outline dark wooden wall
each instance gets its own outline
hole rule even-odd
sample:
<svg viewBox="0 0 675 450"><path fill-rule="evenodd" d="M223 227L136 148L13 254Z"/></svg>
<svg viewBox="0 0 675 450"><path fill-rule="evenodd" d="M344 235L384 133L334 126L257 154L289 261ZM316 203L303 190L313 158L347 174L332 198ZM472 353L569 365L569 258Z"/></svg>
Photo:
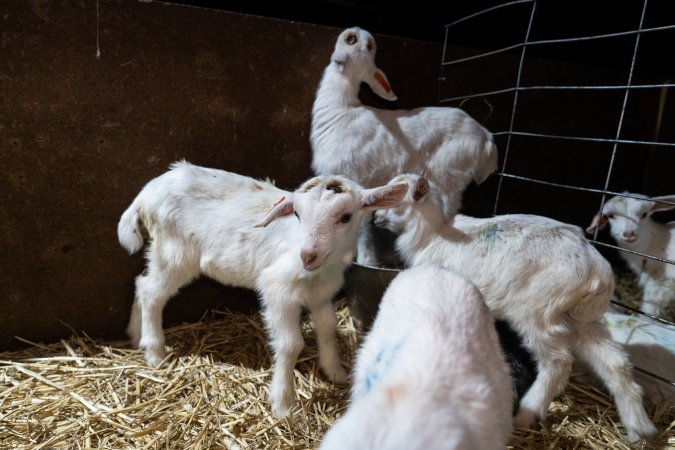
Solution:
<svg viewBox="0 0 675 450"><path fill-rule="evenodd" d="M43 1L6 0L0 4L0 191L4 202L0 212L0 350L23 345L15 336L35 341L54 341L75 331L103 338L123 338L134 289L134 277L143 270L143 256L128 256L117 242L116 228L119 217L145 183L179 159L262 178L270 176L283 188L292 189L311 175L309 138L310 114L315 90L341 29L163 3L108 0L65 0ZM533 92L520 95L514 129L566 135L615 137L622 92L573 95L566 92ZM542 141L513 137L506 172L577 186L603 188L612 145ZM438 104L442 44L378 35L378 65L386 72L399 99L393 106L374 97L366 87L361 92L365 103L385 107L406 108ZM527 212L545 215L585 227L599 204L599 196L505 179L498 212ZM640 191L650 195L675 193L672 173L675 153L670 149L620 145L610 189ZM258 305L251 291L223 287L208 280L199 280L172 299L165 312L165 325L197 319L210 308L252 309ZM515 86L518 57L507 54L444 71L440 98ZM593 69L561 62L527 60L524 83L623 83L626 69ZM652 90L631 94L622 138L647 139L653 137L660 92ZM460 105L492 131L509 130L513 96L505 95L468 101ZM482 187L471 186L464 199L465 213L491 215L499 178L492 176ZM673 101L667 101L659 141L675 141ZM635 82L664 82L660 75L641 70ZM449 47L448 52L459 58L475 50ZM497 138L503 162L506 137Z"/></svg>
<svg viewBox="0 0 675 450"><path fill-rule="evenodd" d="M171 162L184 158L194 163L276 180L280 186L291 190L311 175L308 137L313 96L340 29L169 4L121 1L82 1L60 0L48 1L4 0L0 5L0 190L3 200L0 217L0 349L22 345L14 336L49 342L83 329L93 337L122 338L134 292L133 278L143 269L143 255L128 256L117 242L116 227L120 215L147 181L165 171ZM440 45L378 36L381 62L400 98L399 107L435 103ZM167 307L164 324L196 320L211 307L251 308L257 305L253 292L226 288L204 279L181 292Z"/></svg>

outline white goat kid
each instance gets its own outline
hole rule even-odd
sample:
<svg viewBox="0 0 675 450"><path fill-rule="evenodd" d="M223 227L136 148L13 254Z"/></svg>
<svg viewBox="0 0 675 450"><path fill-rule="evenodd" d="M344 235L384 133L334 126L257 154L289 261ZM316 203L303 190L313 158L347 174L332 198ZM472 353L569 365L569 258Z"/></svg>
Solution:
<svg viewBox="0 0 675 450"><path fill-rule="evenodd" d="M640 198L617 196L611 198L603 206L601 213L595 215L586 232L593 235L597 229L603 229L609 222L611 235L617 243L619 247L671 261L675 261L675 222L663 224L652 221L651 216L654 212L674 209L675 205L661 202L675 203L675 195L663 196L652 198L626 193ZM645 312L656 315L664 313L671 302L675 301L675 265L626 252L620 251L619 254L638 278L638 284L643 288L642 308Z"/></svg>
<svg viewBox="0 0 675 450"><path fill-rule="evenodd" d="M326 434L320 450L385 450L470 449L475 450L504 449L512 430L513 387L508 367L503 357L490 313L480 293L472 283L451 271L434 265L405 269L393 280L383 296L376 319L356 357L351 402L347 411Z"/></svg>
<svg viewBox="0 0 675 450"><path fill-rule="evenodd" d="M643 406L641 388L632 378L630 364L620 345L612 341L606 328L599 322L614 292L614 278L610 265L584 237L581 228L543 217L530 215L506 215L483 219L457 215L448 223L441 212L438 188L418 175L404 174L393 179L390 183L406 182L409 186L409 195L397 208L375 212L375 223L399 235L396 242L397 248L407 266L436 263L453 269L476 284L496 318L507 320L520 335L535 357L538 367L537 377L522 399L514 421L518 426L528 426L537 418L545 418L551 400L566 387L575 356L593 369L614 397L618 411L631 439L653 435L656 431Z"/></svg>
<svg viewBox="0 0 675 450"><path fill-rule="evenodd" d="M304 343L300 327L301 308L308 308L317 334L321 369L334 382L346 382L346 372L341 366L335 340L336 319L331 300L343 283L343 272L352 259L359 222L371 209L392 206L405 194L406 186L388 186L365 190L353 181L337 176L316 177L307 181L293 193L282 190L271 184L232 173L179 162L171 166L171 170L147 183L121 218L118 227L119 242L131 253L141 250L144 241L141 230L145 229L150 238L146 271L136 278L136 294L128 330L133 345L144 348L148 365L158 366L165 357L162 311L169 298L202 273L224 284L257 290L261 298L263 314L274 355L275 368L270 388L272 411L276 417L283 417L292 406L295 399L293 369ZM293 213L298 217L282 218Z"/></svg>
<svg viewBox="0 0 675 450"><path fill-rule="evenodd" d="M355 26L345 30L338 37L330 63L325 69L313 106L310 138L313 151L312 168L316 174L340 173L367 187L382 185L395 175L405 172L422 174L442 188L443 211L447 216L460 210L462 193L471 180L481 184L497 167L497 150L491 133L460 109L447 107L426 107L409 110L385 110L362 105L358 97L360 83L366 82L376 94L388 100L397 99L385 75L375 64L376 45L372 34ZM372 244L360 237L358 262L374 265L378 262L374 258Z"/></svg>

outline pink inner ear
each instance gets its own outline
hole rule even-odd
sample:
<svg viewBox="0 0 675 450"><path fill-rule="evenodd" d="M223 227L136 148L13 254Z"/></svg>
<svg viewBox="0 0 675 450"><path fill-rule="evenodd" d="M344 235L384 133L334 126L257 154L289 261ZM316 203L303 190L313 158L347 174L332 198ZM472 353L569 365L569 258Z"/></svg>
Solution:
<svg viewBox="0 0 675 450"><path fill-rule="evenodd" d="M376 71L374 75L374 79L379 83L384 90L388 93L392 91L391 87L384 76L378 71Z"/></svg>
<svg viewBox="0 0 675 450"><path fill-rule="evenodd" d="M606 224L608 220L608 216L603 214L598 217L596 214L593 218L591 227L596 227L600 229L602 229Z"/></svg>
<svg viewBox="0 0 675 450"><path fill-rule="evenodd" d="M666 210L675 209L675 206L669 204L663 203L655 202L651 208L651 212L663 211ZM651 199L654 200L663 200L669 202L675 203L675 197L655 197Z"/></svg>
<svg viewBox="0 0 675 450"><path fill-rule="evenodd" d="M294 208L292 203L288 203L288 202L278 207L280 208L279 213L280 216L284 216L289 215L292 213ZM277 205L279 204L278 202Z"/></svg>

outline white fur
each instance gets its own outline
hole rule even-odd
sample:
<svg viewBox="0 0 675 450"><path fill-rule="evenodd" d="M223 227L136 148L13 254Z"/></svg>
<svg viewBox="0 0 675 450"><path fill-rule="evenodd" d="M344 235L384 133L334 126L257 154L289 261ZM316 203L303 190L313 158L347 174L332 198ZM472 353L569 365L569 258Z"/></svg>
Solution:
<svg viewBox="0 0 675 450"><path fill-rule="evenodd" d="M356 26L343 31L338 38L329 64L326 68L317 91L312 113L311 136L313 155L312 168L316 174L340 173L368 187L382 185L396 174L407 172L422 174L443 188L443 213L452 214L460 210L462 193L471 180L481 184L497 167L497 150L490 132L460 109L445 107L426 107L409 110L385 110L362 105L358 97L359 86L363 82L368 83L375 93L389 100L397 99L391 88L387 91L376 78L387 81L386 76L375 64L376 45L372 35ZM375 264L372 245L360 238L358 261L365 264Z"/></svg>
<svg viewBox="0 0 675 450"><path fill-rule="evenodd" d="M596 215L586 231L592 235L597 227L602 228L609 222L610 232L619 247L675 262L675 222L664 224L653 221L650 216L657 211L673 209L675 206L657 202L656 200L675 202L675 195L651 198L645 197L641 199L629 197L617 196L611 198L604 205L600 214ZM656 315L662 314L675 299L675 265L640 256L632 253L620 251L619 253L638 278L638 284L643 288L643 295L641 309L645 312Z"/></svg>
<svg viewBox="0 0 675 450"><path fill-rule="evenodd" d="M467 277L477 285L495 316L509 321L536 358L539 372L535 381L523 398L515 419L516 425L529 426L535 418L545 418L550 401L562 391L567 384L574 357L590 365L614 396L618 411L631 439L653 435L656 430L646 414L642 402L642 389L633 381L630 365L621 347L612 341L605 327L599 322L613 294L614 278L610 265L584 237L581 228L538 216L526 215L508 215L479 219L457 214L449 224L441 212L437 187L418 176L408 174L395 177L393 183L407 182L409 186L408 198L396 208L375 213L375 223L398 233L397 248L407 266L431 263L444 265Z"/></svg>
<svg viewBox="0 0 675 450"><path fill-rule="evenodd" d="M377 317L356 358L351 403L347 411L326 434L320 450L392 450L465 449L476 450L503 449L510 438L512 423L513 388L508 366L504 359L489 311L476 287L470 282L447 269L430 265L403 270L392 282L383 296Z"/></svg>
<svg viewBox="0 0 675 450"><path fill-rule="evenodd" d="M276 417L283 417L295 402L293 368L304 343L300 327L301 308L308 308L317 333L321 368L332 381L346 382L346 373L340 363L335 340L336 319L331 300L343 283L343 272L352 259L359 222L372 208L392 206L405 194L406 186L386 187L365 190L345 177L331 176L317 177L307 181L293 193L281 190L271 184L232 173L179 162L172 166L171 170L149 182L123 214L118 226L119 242L132 254L143 246L142 229L146 230L150 238L146 271L136 278L136 294L128 329L133 345L144 348L148 364L158 366L166 356L161 322L163 308L171 296L202 273L226 285L257 289L262 301L263 315L274 356L275 369L270 388L272 411ZM346 215L352 219L342 223Z"/></svg>

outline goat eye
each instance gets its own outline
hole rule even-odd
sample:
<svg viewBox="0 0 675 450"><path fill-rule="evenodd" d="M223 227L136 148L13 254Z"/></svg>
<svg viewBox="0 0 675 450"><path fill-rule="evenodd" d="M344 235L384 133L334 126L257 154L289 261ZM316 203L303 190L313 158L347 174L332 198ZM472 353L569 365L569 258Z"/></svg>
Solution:
<svg viewBox="0 0 675 450"><path fill-rule="evenodd" d="M373 47L372 41L368 41L367 46L367 50L370 51L374 48Z"/></svg>
<svg viewBox="0 0 675 450"><path fill-rule="evenodd" d="M609 214L608 217L608 218L613 219L614 217L614 215L613 214Z"/></svg>
<svg viewBox="0 0 675 450"><path fill-rule="evenodd" d="M345 42L349 45L353 45L357 42L357 38L355 35L351 34L346 37Z"/></svg>
<svg viewBox="0 0 675 450"><path fill-rule="evenodd" d="M645 218L647 215L647 214L645 211L643 214L642 212L641 218Z"/></svg>
<svg viewBox="0 0 675 450"><path fill-rule="evenodd" d="M340 221L342 223L348 223L350 222L352 218L352 214L345 214L341 216Z"/></svg>
<svg viewBox="0 0 675 450"><path fill-rule="evenodd" d="M340 185L336 184L329 184L326 186L326 190L330 190L337 194L342 193L343 191Z"/></svg>

